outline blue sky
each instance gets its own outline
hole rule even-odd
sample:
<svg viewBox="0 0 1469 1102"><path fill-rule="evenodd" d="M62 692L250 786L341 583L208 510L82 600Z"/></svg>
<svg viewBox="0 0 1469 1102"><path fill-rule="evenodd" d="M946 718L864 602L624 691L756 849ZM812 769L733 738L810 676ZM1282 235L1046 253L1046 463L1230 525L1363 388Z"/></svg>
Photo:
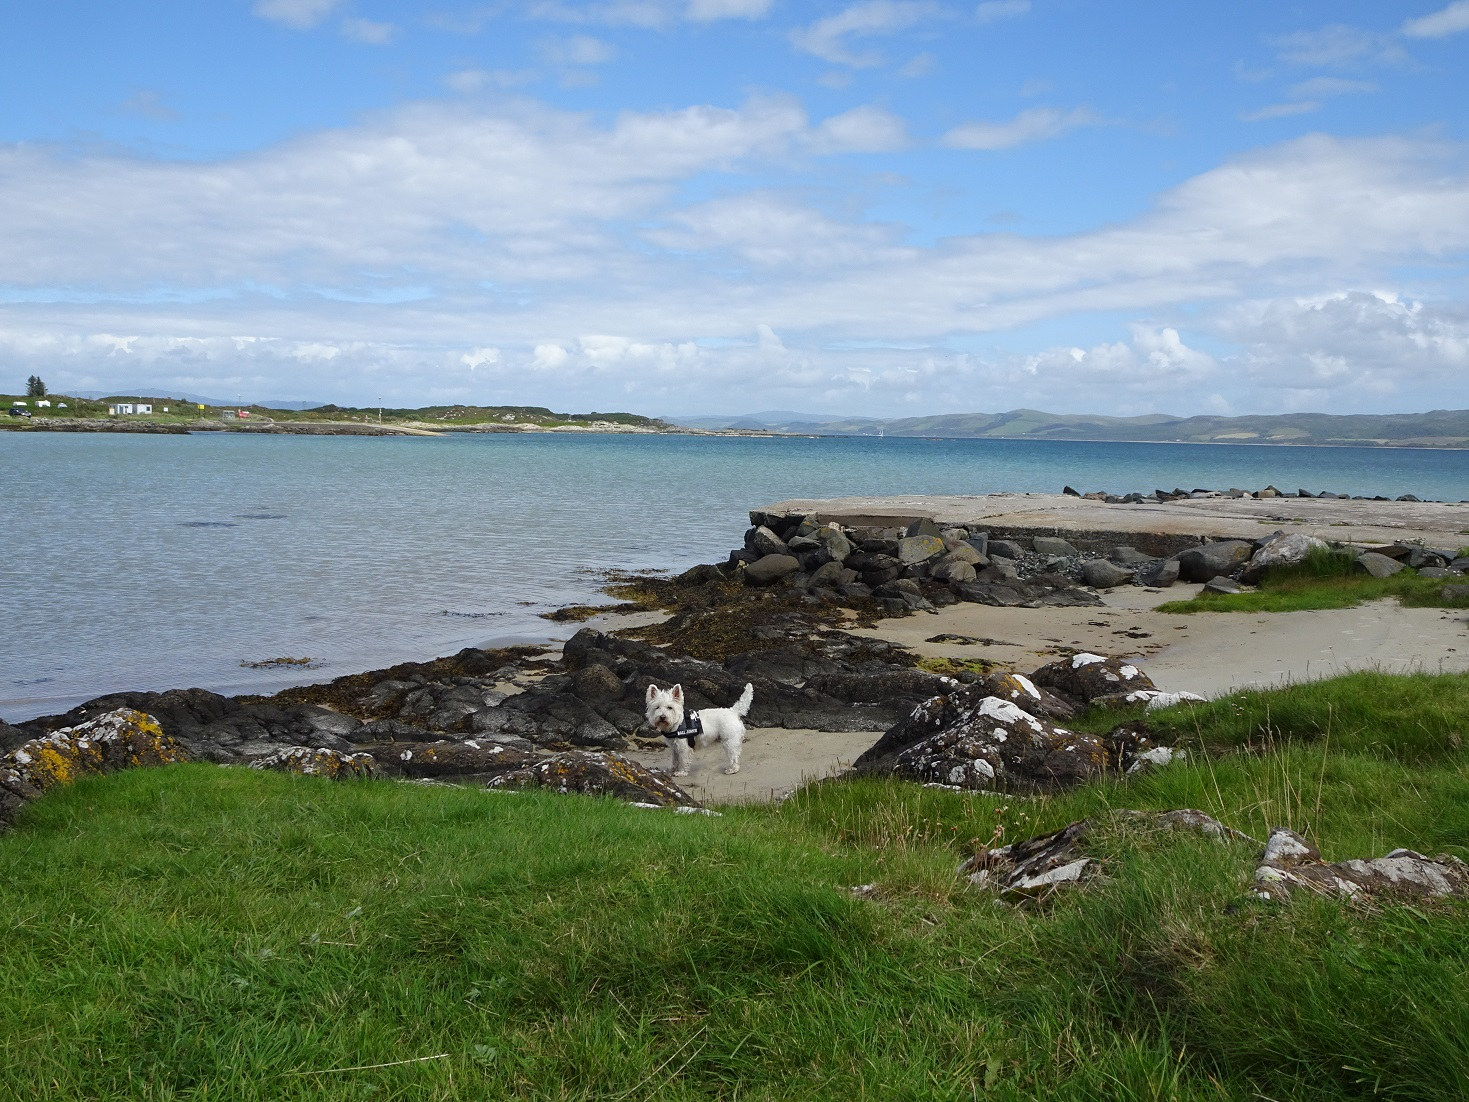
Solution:
<svg viewBox="0 0 1469 1102"><path fill-rule="evenodd" d="M58 391L135 389L363 404L507 403L676 415L778 409L890 416L1035 407L1061 412L1138 413L1381 412L1469 406L1469 3L1105 3L1100 0L875 0L827 4L756 0L648 0L392 3L369 0L161 0L143 5L54 0L0 7L0 349L13 391L33 372Z"/></svg>

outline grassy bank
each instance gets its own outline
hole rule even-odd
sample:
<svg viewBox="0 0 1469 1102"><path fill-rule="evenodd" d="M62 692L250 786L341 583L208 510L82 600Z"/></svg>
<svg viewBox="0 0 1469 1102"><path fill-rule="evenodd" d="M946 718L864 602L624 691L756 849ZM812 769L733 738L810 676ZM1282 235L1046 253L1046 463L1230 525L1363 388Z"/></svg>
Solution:
<svg viewBox="0 0 1469 1102"><path fill-rule="evenodd" d="M1315 552L1300 565L1278 568L1261 580L1256 591L1237 594L1200 593L1192 599L1162 603L1158 611L1178 613L1213 612L1279 612L1345 608L1369 601L1394 598L1411 607L1469 608L1469 597L1445 597L1444 586L1463 586L1466 580L1462 575L1445 578L1422 577L1416 570L1405 569L1386 578L1377 578L1355 569L1355 556L1346 552L1323 550Z"/></svg>
<svg viewBox="0 0 1469 1102"><path fill-rule="evenodd" d="M596 800L375 782L343 784L201 765L133 772L78 785L34 804L0 845L0 911L7 932L0 958L0 1097L183 1099L974 1099L1216 1099L1463 1098L1469 1090L1469 907L1357 907L1312 898L1272 907L1245 896L1255 847L1116 828L1104 835L1105 881L1034 910L1006 907L956 881L955 862L977 843L1015 839L1111 808L1200 807L1258 838L1275 824L1304 829L1330 859L1379 854L1396 845L1469 856L1469 759L1453 733L1469 730L1465 678L1384 678L1345 696L1380 703L1348 739L1341 692L1303 700L1263 693L1156 720L1216 748L1194 763L1037 801L971 796L882 781L822 783L778 806L728 809L722 817L678 816ZM1415 735L1414 701L1433 700L1430 736Z"/></svg>

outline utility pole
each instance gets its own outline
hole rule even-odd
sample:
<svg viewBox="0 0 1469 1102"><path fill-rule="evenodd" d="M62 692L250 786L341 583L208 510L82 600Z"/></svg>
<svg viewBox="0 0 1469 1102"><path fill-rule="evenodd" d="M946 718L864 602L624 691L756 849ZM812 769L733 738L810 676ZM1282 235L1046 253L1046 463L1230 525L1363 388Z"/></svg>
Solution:
<svg viewBox="0 0 1469 1102"><path fill-rule="evenodd" d="M381 425L383 418L383 399L380 395L379 400L380 409L379 407L379 421Z"/></svg>

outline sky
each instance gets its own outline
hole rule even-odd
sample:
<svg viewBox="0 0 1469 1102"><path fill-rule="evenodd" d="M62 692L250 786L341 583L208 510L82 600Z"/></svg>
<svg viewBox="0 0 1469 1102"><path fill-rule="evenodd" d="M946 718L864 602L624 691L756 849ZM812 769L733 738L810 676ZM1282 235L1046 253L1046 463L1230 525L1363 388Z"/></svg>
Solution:
<svg viewBox="0 0 1469 1102"><path fill-rule="evenodd" d="M1021 408L1112 415L1413 412L1469 404L1469 1L883 0L825 3L790 0L148 0L50 0L0 5L0 393L39 373L52 390L163 393L363 405L516 404L674 416L780 411L894 417Z"/></svg>

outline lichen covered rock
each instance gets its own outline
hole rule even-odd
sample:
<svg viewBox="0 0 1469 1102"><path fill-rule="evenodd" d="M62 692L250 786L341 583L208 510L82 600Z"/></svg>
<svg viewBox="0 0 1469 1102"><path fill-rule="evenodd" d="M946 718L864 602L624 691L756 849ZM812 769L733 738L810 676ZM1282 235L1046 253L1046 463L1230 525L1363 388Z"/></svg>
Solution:
<svg viewBox="0 0 1469 1102"><path fill-rule="evenodd" d="M1272 831L1260 856L1253 887L1254 894L1263 899L1283 901L1296 889L1345 898L1378 898L1412 900L1439 898L1469 898L1469 865L1449 854L1431 858L1410 849L1395 849L1383 857L1326 863L1315 848L1293 831L1279 828Z"/></svg>
<svg viewBox="0 0 1469 1102"><path fill-rule="evenodd" d="M336 780L354 779L380 775L375 759L368 753L348 753L327 748L313 748L296 746L281 748L251 762L249 768L286 772L310 776L321 776Z"/></svg>
<svg viewBox="0 0 1469 1102"><path fill-rule="evenodd" d="M83 723L26 742L0 757L0 824L9 823L22 803L84 775L109 773L133 767L160 765L190 760L188 754L164 732L155 717L130 709L118 709Z"/></svg>
<svg viewBox="0 0 1469 1102"><path fill-rule="evenodd" d="M562 793L608 796L636 803L650 803L662 806L693 806L695 802L687 792L635 760L617 752L567 751L543 759L526 767L496 776L486 786L493 789L546 788Z"/></svg>
<svg viewBox="0 0 1469 1102"><path fill-rule="evenodd" d="M1125 659L1083 652L1043 666L1031 675L1031 680L1038 686L1053 688L1063 695L1088 704L1101 697L1157 688L1151 679L1135 665Z"/></svg>
<svg viewBox="0 0 1469 1102"><path fill-rule="evenodd" d="M1074 733L1030 714L1014 703L992 696L983 698L949 726L897 752L892 772L923 783L935 783L970 789L1028 792L1049 791L1100 776L1109 767L1106 746L1093 736Z"/></svg>

